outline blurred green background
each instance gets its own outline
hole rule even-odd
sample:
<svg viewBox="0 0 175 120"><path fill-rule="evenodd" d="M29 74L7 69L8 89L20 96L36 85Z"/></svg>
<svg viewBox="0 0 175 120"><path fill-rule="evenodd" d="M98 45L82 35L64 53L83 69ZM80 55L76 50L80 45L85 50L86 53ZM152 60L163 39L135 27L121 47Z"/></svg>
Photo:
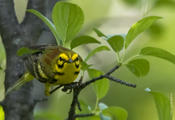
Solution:
<svg viewBox="0 0 175 120"><path fill-rule="evenodd" d="M97 37L93 31L92 32L92 27L98 27L103 33L108 34L114 34L127 33L127 32L131 25L146 15L154 15L163 17L163 19L159 20L148 30L139 36L128 50L127 53L128 53L126 57L128 57L139 52L140 49L145 46L152 46L161 48L165 49L170 52L175 54L175 10L175 0L69 0L69 1L77 4L83 9L85 16L85 24L82 33L91 35ZM109 106L119 106L125 108L128 112L128 120L158 120L155 106L153 98L149 94L144 91L145 88L150 88L155 91L159 91L167 94L168 95L171 93L175 98L175 91L174 87L175 83L175 65L166 61L157 58L147 57L150 62L151 69L149 73L146 77L140 78L135 77L130 71L123 67L116 71L113 75L122 80L137 84L137 89L129 88L113 82L111 82L110 90L105 98L100 101L103 102ZM43 103L36 107L35 113L37 120L48 120L49 116L50 120L59 120L58 119L63 120L67 115L68 111L71 101L71 95L68 95L59 91L58 91L49 97L49 103L46 105ZM103 52L99 53L88 62L94 64L95 67L106 71L112 67L115 63L115 53L111 52ZM82 92L80 98L88 103L89 105L94 106L96 100L93 88L90 86L83 91ZM25 12L26 6L27 1L15 0L15 7L19 22L22 21ZM2 42L0 44L0 64L2 68L5 69L5 54ZM89 50L96 45L91 45L93 46L83 47L75 49L82 57L86 56ZM0 97L1 101L3 98L4 86L3 88L4 74L2 69L0 72ZM175 103L175 101L173 100L170 102Z"/></svg>

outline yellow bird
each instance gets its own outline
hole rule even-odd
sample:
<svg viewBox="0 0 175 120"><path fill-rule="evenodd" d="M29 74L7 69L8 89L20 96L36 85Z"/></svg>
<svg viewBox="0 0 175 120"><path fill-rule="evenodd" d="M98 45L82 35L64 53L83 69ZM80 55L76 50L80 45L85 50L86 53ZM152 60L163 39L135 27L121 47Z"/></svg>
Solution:
<svg viewBox="0 0 175 120"><path fill-rule="evenodd" d="M36 46L29 48L33 51L32 53L25 56L24 58L24 62L27 69L27 71L19 81L12 87L7 90L7 93L20 86L26 82L31 80L31 79L35 78L41 82L45 84L45 94L48 96L50 93L50 88L51 86L68 84L72 83L76 79L80 72L81 64L82 60L80 56L76 53L69 49L65 48L61 46L51 45L45 45L41 46Z"/></svg>

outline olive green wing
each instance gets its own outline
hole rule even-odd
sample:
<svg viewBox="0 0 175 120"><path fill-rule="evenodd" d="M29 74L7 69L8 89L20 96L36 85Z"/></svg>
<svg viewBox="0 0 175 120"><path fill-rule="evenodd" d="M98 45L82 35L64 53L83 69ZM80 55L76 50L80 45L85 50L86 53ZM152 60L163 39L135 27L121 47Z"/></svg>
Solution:
<svg viewBox="0 0 175 120"><path fill-rule="evenodd" d="M5 94L7 95L11 92L18 89L23 85L28 82L34 79L34 76L32 75L28 72L24 74L13 86L8 88Z"/></svg>
<svg viewBox="0 0 175 120"><path fill-rule="evenodd" d="M47 52L48 51L49 51L54 48L58 46L54 45L37 45L35 46L28 47L28 49L31 49L29 50L33 52L31 52L27 54L26 54L22 57L26 68L31 74L37 78L38 78L36 72L37 72L36 68L37 70L37 66L38 62L43 55L44 57Z"/></svg>

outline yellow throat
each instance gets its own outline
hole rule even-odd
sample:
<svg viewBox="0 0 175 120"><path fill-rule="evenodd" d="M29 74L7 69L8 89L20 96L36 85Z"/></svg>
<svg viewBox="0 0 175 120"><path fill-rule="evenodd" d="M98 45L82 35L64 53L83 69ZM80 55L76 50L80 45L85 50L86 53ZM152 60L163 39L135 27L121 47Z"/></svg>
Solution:
<svg viewBox="0 0 175 120"><path fill-rule="evenodd" d="M61 53L58 57L58 58L55 65L54 66L54 74L55 72L54 79L58 80L57 81L57 82L53 84L65 84L72 83L77 77L80 71L80 62L78 58L78 54L74 53L73 55L69 54L71 55L64 54L66 53Z"/></svg>

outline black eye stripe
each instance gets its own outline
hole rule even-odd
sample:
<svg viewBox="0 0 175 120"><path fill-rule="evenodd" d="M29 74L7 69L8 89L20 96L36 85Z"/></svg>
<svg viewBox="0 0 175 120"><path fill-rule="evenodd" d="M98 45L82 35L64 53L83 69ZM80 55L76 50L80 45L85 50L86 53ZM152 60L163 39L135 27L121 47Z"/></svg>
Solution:
<svg viewBox="0 0 175 120"><path fill-rule="evenodd" d="M78 75L80 71L77 71L73 73L76 75Z"/></svg>

